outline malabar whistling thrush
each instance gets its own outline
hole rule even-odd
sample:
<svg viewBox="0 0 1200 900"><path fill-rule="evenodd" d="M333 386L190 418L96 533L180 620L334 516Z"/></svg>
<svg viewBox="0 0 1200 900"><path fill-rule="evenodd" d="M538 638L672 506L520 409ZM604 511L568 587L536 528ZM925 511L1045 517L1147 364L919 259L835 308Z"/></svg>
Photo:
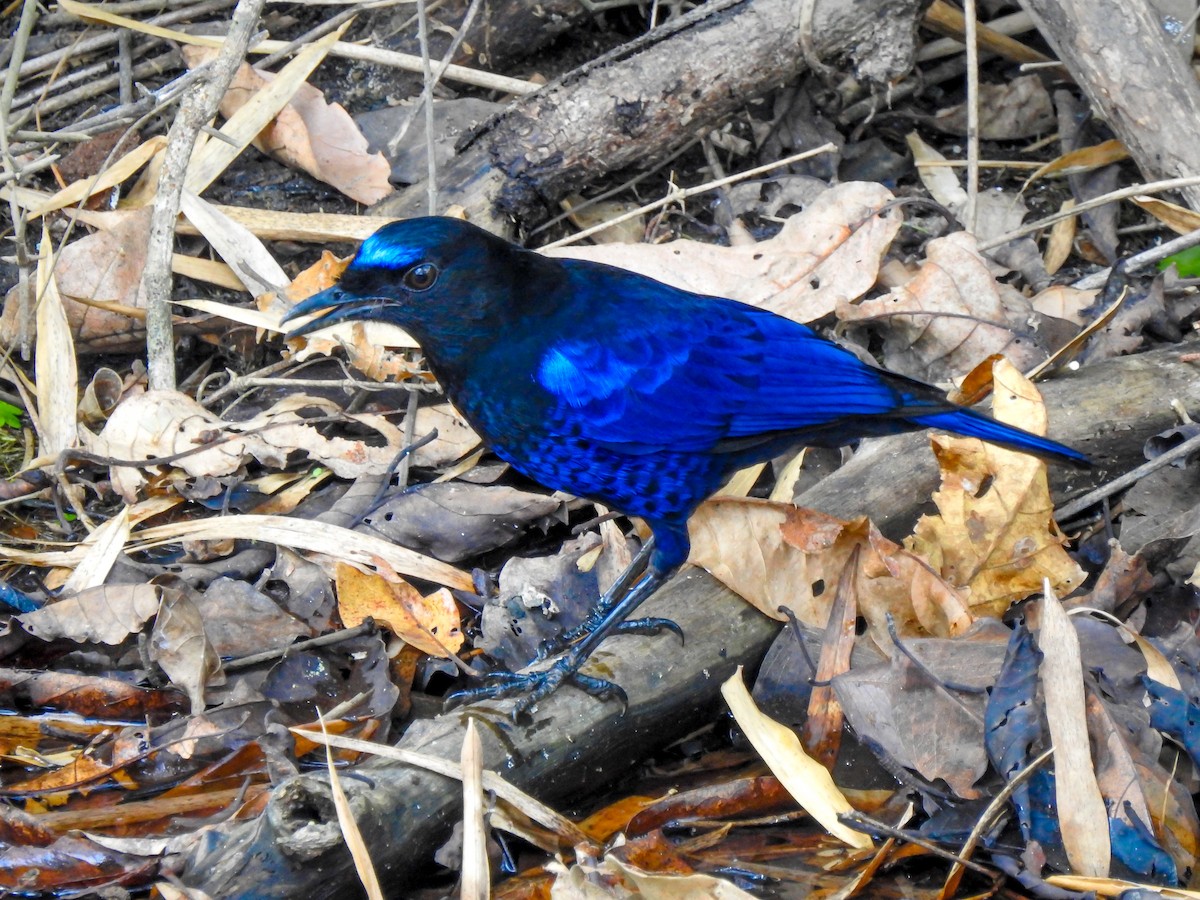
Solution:
<svg viewBox="0 0 1200 900"><path fill-rule="evenodd" d="M693 294L624 270L590 262L546 259L461 220L431 216L386 224L364 242L338 283L294 307L287 319L325 311L324 315L290 332L299 336L347 319L394 322L415 337L450 399L499 458L545 486L595 500L648 523L654 537L580 628L567 634L568 648L547 668L526 674L496 673L490 685L463 693L468 699L523 693L522 710L567 680L597 694L622 693L615 685L577 671L604 636L619 631L651 631L675 625L664 619L626 621L628 615L686 560L690 548L686 521L695 508L737 470L800 445L841 446L860 438L934 427L1062 462L1086 466L1084 454L949 402L940 390L905 376L873 367L800 323L733 300Z"/></svg>

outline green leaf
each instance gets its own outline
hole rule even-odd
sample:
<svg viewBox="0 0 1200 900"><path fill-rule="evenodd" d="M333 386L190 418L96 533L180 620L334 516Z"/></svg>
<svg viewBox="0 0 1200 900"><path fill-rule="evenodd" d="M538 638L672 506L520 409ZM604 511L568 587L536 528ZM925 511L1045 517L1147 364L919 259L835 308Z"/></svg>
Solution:
<svg viewBox="0 0 1200 900"><path fill-rule="evenodd" d="M1200 245L1165 258L1157 264L1160 271L1165 270L1173 264L1177 267L1180 277L1187 278L1192 278L1200 276Z"/></svg>
<svg viewBox="0 0 1200 900"><path fill-rule="evenodd" d="M22 410L15 406L4 401L0 400L0 427L18 430L21 428L21 422Z"/></svg>

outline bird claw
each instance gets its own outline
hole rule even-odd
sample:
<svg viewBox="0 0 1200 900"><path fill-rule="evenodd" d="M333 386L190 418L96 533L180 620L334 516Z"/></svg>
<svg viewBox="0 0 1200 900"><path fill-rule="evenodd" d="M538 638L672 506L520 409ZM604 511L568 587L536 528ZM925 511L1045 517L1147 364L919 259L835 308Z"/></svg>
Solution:
<svg viewBox="0 0 1200 900"><path fill-rule="evenodd" d="M622 703L623 712L628 706L628 696L620 686L608 680L583 674L577 671L583 660L575 660L568 656L556 661L547 668L527 673L493 672L483 676L491 683L454 692L444 698L443 711L449 711L463 704L486 700L501 699L521 695L510 714L514 722L537 702L555 691L564 683L570 683L592 696L602 700L617 699Z"/></svg>
<svg viewBox="0 0 1200 900"><path fill-rule="evenodd" d="M615 627L612 633L621 634L632 634L652 636L658 635L665 631L669 631L675 634L679 639L682 645L685 641L685 636L681 627L673 620L662 617L645 617L638 619L628 620Z"/></svg>
<svg viewBox="0 0 1200 900"><path fill-rule="evenodd" d="M609 634L630 634L648 636L655 636L665 631L672 631L684 644L685 636L680 626L673 620L661 617L645 617L619 623L610 629ZM573 644L589 633L590 629L584 627L590 623L586 623L540 643L535 658L535 662L542 662L568 649Z"/></svg>

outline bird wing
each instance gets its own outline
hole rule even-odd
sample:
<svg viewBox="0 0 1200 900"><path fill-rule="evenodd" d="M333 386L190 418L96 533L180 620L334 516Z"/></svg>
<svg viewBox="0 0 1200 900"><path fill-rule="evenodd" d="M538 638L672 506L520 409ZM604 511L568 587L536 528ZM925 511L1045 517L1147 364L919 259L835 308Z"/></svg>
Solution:
<svg viewBox="0 0 1200 900"><path fill-rule="evenodd" d="M838 424L867 417L895 417L952 408L925 386L874 368L800 324L735 301L694 295L611 270L605 273L609 293L620 301L594 305L545 349L535 374L536 381L554 397L571 423L587 438L630 454L666 449L697 452L736 450L788 433L838 436ZM872 432L873 428L849 428L845 441ZM877 431L905 430L899 421L894 429L884 426Z"/></svg>

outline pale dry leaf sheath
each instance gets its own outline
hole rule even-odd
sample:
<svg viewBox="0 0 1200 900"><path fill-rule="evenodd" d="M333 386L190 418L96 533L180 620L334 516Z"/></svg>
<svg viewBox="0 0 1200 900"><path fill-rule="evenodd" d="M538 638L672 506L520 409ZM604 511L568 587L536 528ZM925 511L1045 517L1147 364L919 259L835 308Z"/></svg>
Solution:
<svg viewBox="0 0 1200 900"><path fill-rule="evenodd" d="M741 666L723 685L721 690L738 724L769 768L802 807L833 835L855 849L872 848L872 841L867 835L851 829L839 821L838 816L854 810L833 781L828 771L804 752L799 740L791 730L761 713L744 685Z"/></svg>
<svg viewBox="0 0 1200 900"><path fill-rule="evenodd" d="M54 273L53 243L47 227L43 227L42 250L37 269L37 281L35 383L38 408L35 422L39 439L38 456L54 458L78 444L77 414L78 402L78 376L74 342Z"/></svg>
<svg viewBox="0 0 1200 900"><path fill-rule="evenodd" d="M350 852L361 883L369 900L383 900L384 896L366 843L359 828L349 801L342 787L333 756L331 745L325 744L326 756L332 798L341 831ZM327 734L323 715L319 720L323 733Z"/></svg>
<svg viewBox="0 0 1200 900"><path fill-rule="evenodd" d="M462 766L463 814L462 863L461 869L460 900L487 900L490 894L490 872L486 849L486 834L484 816L483 771L482 748L474 718L469 718L464 736L460 760Z"/></svg>
<svg viewBox="0 0 1200 900"><path fill-rule="evenodd" d="M1104 877L1108 874L1111 855L1108 815L1094 769L1087 726L1080 646L1075 629L1047 581L1041 606L1041 622L1038 643L1043 655L1040 671L1050 733L1055 750L1054 765L1057 807L1064 848L1075 871L1084 875Z"/></svg>

